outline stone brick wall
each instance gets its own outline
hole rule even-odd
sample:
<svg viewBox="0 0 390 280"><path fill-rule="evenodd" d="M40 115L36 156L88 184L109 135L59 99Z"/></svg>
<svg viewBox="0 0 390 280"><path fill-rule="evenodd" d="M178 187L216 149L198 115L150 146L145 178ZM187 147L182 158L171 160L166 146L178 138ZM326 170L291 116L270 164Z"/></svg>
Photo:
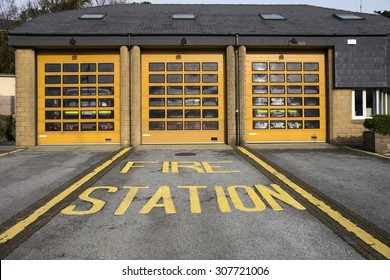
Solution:
<svg viewBox="0 0 390 280"><path fill-rule="evenodd" d="M376 133L375 134L375 152L378 153L382 154L386 154L390 153L390 137L388 134L387 136Z"/></svg>
<svg viewBox="0 0 390 280"><path fill-rule="evenodd" d="M122 46L120 49L120 115L120 122L121 146L130 146L130 77L129 52L127 46Z"/></svg>
<svg viewBox="0 0 390 280"><path fill-rule="evenodd" d="M239 86L240 104L239 109L240 107L240 145L244 145L247 143L246 138L246 118L247 114L246 103L246 97L245 99L246 93L246 47L244 46L240 46L239 49Z"/></svg>
<svg viewBox="0 0 390 280"><path fill-rule="evenodd" d="M141 112L141 51L139 46L133 46L131 50L131 74L130 72L131 79L130 83L131 83L130 89L131 89L130 93L131 105L130 103L131 109L130 113L131 117L130 119L131 127L131 145L136 147L141 145L141 117L142 119Z"/></svg>
<svg viewBox="0 0 390 280"><path fill-rule="evenodd" d="M233 46L228 46L226 49L226 74L227 72L226 80L227 90L226 88L227 96L227 137L226 137L228 145L236 145L236 122L235 111L236 107L235 86L236 82L235 65L235 55Z"/></svg>
<svg viewBox="0 0 390 280"><path fill-rule="evenodd" d="M36 145L36 115L35 80L35 51L31 49L17 49L15 54L16 72L16 143L17 147L31 147Z"/></svg>
<svg viewBox="0 0 390 280"><path fill-rule="evenodd" d="M331 112L330 127L330 141L332 144L343 145L363 145L363 139L362 134L365 129L363 125L364 120L352 120L352 90L348 89L344 89L340 90L337 89L332 91L330 95L330 100L331 104L330 108Z"/></svg>

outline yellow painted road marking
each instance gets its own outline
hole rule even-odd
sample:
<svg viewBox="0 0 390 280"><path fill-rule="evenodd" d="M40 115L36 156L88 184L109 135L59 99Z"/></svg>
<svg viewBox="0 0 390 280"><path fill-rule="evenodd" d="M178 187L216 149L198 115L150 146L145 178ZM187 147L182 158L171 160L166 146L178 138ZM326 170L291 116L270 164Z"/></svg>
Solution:
<svg viewBox="0 0 390 280"><path fill-rule="evenodd" d="M0 234L0 243L4 243L10 240L20 233L39 218L56 205L88 181L102 171L116 160L129 151L132 148L125 148L119 152L114 156L110 159L106 161L101 165L96 168L91 172L73 184L68 188L56 196L29 216L16 224L4 232Z"/></svg>
<svg viewBox="0 0 390 280"><path fill-rule="evenodd" d="M169 186L160 186L160 187L140 211L141 214L147 214L154 208L159 207L164 208L166 213L169 214L175 214L176 212L171 195ZM156 203L161 200L162 198L162 203Z"/></svg>
<svg viewBox="0 0 390 280"><path fill-rule="evenodd" d="M1 154L0 153L0 157L15 153L25 150L23 149L17 149L15 150Z"/></svg>
<svg viewBox="0 0 390 280"><path fill-rule="evenodd" d="M390 157L388 156L383 155L376 153L371 152L357 149L346 146L343 146L343 148L349 149L355 151L356 151L367 154L375 156L384 158L389 159L390 159Z"/></svg>
<svg viewBox="0 0 390 280"><path fill-rule="evenodd" d="M207 189L207 186L178 186L179 189L188 189L189 191L190 198L191 212L192 213L198 214L201 213L201 206L199 196L198 189Z"/></svg>
<svg viewBox="0 0 390 280"><path fill-rule="evenodd" d="M62 210L61 212L62 214L71 215L84 215L93 214L98 212L103 208L106 203L106 201L88 196L96 190L106 189L108 193L114 193L118 191L118 188L114 186L99 186L97 187L92 187L83 192L79 197L79 199L80 199L91 204L91 207L87 210L75 210L76 206L77 205L70 205Z"/></svg>
<svg viewBox="0 0 390 280"><path fill-rule="evenodd" d="M306 191L269 165L247 150L241 147L237 147L238 150L246 155L260 165L269 172L275 176L303 197L330 217L337 222L348 231L354 233L357 237L388 259L390 259L390 247L378 240L368 233L346 218L342 216L339 212L334 210L324 202L316 198L311 194Z"/></svg>

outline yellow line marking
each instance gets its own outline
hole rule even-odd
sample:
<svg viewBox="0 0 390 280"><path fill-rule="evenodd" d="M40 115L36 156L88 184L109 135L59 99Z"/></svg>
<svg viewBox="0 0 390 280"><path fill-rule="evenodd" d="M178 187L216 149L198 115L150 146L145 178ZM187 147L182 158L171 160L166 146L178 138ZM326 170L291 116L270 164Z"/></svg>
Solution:
<svg viewBox="0 0 390 280"><path fill-rule="evenodd" d="M389 159L390 159L390 157L376 153L362 150L353 148L346 146L341 146L344 148L349 149L355 151L356 151L367 154L375 156L384 158Z"/></svg>
<svg viewBox="0 0 390 280"><path fill-rule="evenodd" d="M56 196L29 216L23 220L22 220L4 232L0 236L0 243L4 243L10 240L25 229L28 226L34 222L57 204L88 181L99 173L107 167L114 161L123 155L132 148L125 148L110 159L105 162L101 165L96 168L91 172L73 184L68 188Z"/></svg>
<svg viewBox="0 0 390 280"><path fill-rule="evenodd" d="M388 259L390 259L390 247L378 240L368 233L349 220L344 217L338 212L334 210L324 202L316 198L311 194L306 191L269 165L247 150L241 147L237 147L241 152L245 154L259 164L264 168L286 184L303 197L330 217L337 222L348 231L354 233L357 237Z"/></svg>
<svg viewBox="0 0 390 280"><path fill-rule="evenodd" d="M17 149L15 150L1 154L0 153L0 157L15 153L25 150L23 149Z"/></svg>

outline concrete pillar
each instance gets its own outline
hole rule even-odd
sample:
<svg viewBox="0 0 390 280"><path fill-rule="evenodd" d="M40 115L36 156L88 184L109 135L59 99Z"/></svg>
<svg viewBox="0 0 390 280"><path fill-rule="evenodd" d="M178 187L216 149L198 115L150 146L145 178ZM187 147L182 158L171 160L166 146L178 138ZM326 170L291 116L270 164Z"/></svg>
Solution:
<svg viewBox="0 0 390 280"><path fill-rule="evenodd" d="M131 86L130 85L131 90L130 94L131 104L131 112L130 110L131 117L130 121L131 125L131 145L136 147L141 145L141 93L141 51L139 46L133 46L131 50L131 82L130 80Z"/></svg>
<svg viewBox="0 0 390 280"><path fill-rule="evenodd" d="M226 132L226 140L228 145L236 145L236 119L235 115L236 107L236 91L235 87L236 83L236 74L235 55L233 46L228 46L226 49L226 88L227 98L226 103L227 103L226 121L227 125L226 126L227 131Z"/></svg>
<svg viewBox="0 0 390 280"><path fill-rule="evenodd" d="M120 51L120 139L122 146L130 146L130 73L129 52L127 46L121 46Z"/></svg>
<svg viewBox="0 0 390 280"><path fill-rule="evenodd" d="M246 118L247 114L246 101L247 90L246 83L246 47L244 46L240 46L239 49L239 92L240 102L239 106L240 118L240 144L241 146L246 145L247 141L246 140L246 134L247 130L246 125Z"/></svg>
<svg viewBox="0 0 390 280"><path fill-rule="evenodd" d="M36 68L35 51L31 49L17 49L15 55L15 63L16 71L15 75L16 79L16 147L31 147L36 145L36 124L37 126L36 117L36 96L35 92L36 88L36 74L35 70Z"/></svg>

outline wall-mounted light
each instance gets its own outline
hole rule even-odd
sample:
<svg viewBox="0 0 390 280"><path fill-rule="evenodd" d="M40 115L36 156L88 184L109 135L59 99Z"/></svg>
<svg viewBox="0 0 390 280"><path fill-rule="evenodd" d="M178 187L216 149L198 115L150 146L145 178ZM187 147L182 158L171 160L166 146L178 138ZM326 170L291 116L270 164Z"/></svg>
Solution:
<svg viewBox="0 0 390 280"><path fill-rule="evenodd" d="M288 45L297 45L298 43L297 39L293 38L292 39L288 41Z"/></svg>
<svg viewBox="0 0 390 280"><path fill-rule="evenodd" d="M181 40L181 45L186 45L187 43L187 39L183 37Z"/></svg>
<svg viewBox="0 0 390 280"><path fill-rule="evenodd" d="M72 37L69 41L69 44L74 46L76 44L76 40L73 38Z"/></svg>

